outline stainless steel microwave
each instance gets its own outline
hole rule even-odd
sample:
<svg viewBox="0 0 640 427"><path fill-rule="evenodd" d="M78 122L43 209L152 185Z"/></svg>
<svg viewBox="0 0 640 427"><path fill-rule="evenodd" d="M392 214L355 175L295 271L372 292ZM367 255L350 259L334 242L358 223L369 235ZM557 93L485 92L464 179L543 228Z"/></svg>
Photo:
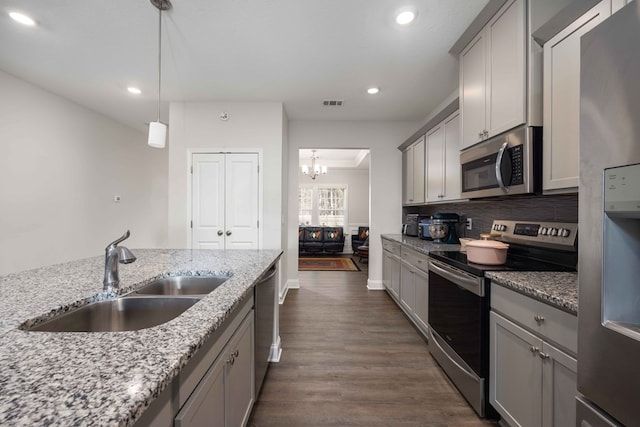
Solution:
<svg viewBox="0 0 640 427"><path fill-rule="evenodd" d="M461 152L461 193L463 198L475 198L537 193L541 191L542 157L542 128L522 126L471 147Z"/></svg>

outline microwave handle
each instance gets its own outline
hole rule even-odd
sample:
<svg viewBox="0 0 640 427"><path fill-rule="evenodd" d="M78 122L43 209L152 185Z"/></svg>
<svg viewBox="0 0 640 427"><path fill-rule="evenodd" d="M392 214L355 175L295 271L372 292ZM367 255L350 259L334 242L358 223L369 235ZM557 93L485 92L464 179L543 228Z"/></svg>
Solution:
<svg viewBox="0 0 640 427"><path fill-rule="evenodd" d="M505 141L502 145L498 153L496 160L495 169L497 181L500 188L505 192L509 192L509 187L505 185L503 179L501 169L502 162L506 151L508 147L508 141Z"/></svg>

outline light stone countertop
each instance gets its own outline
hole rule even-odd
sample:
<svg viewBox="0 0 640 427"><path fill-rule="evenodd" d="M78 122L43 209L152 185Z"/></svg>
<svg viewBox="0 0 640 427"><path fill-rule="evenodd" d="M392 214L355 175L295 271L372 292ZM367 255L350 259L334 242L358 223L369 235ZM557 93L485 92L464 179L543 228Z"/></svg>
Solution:
<svg viewBox="0 0 640 427"><path fill-rule="evenodd" d="M120 265L121 293L126 293L159 277L185 274L206 275L229 272L234 276L175 319L158 326L138 331L86 333L75 332L65 333L31 332L17 329L26 320L50 316L90 302L116 296L101 293L105 257L95 257L22 272L0 277L0 426L57 425L127 426L132 424L178 373L206 340L248 294L259 277L282 253L278 250L233 250L223 251L189 250L131 249L138 259L134 264Z"/></svg>
<svg viewBox="0 0 640 427"><path fill-rule="evenodd" d="M489 272L485 275L490 278L492 282L511 289L565 311L571 314L577 315L578 311L578 273L570 272L506 272Z"/></svg>
<svg viewBox="0 0 640 427"><path fill-rule="evenodd" d="M569 272L529 272L495 271L486 273L486 277L490 278L493 282L516 291L570 313L576 315L578 310L578 282L577 273ZM399 234L395 235L382 234L382 237L396 242L428 255L429 251L455 251L460 250L460 245L443 244Z"/></svg>

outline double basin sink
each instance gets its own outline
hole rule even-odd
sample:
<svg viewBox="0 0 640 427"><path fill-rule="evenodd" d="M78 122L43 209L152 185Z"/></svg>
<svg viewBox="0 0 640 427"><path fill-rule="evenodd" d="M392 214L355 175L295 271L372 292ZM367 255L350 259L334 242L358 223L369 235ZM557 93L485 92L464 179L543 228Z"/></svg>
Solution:
<svg viewBox="0 0 640 427"><path fill-rule="evenodd" d="M118 298L91 303L26 329L32 331L59 332L106 332L138 330L155 326L168 322L178 316L225 282L231 276L225 275L215 276L180 276L160 278L130 293Z"/></svg>

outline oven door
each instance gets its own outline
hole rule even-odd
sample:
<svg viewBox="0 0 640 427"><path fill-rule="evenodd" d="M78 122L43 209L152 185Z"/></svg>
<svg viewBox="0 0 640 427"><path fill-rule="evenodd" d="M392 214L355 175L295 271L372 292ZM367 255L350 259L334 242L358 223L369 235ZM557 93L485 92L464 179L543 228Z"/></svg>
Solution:
<svg viewBox="0 0 640 427"><path fill-rule="evenodd" d="M428 304L429 350L432 355L467 400L480 416L486 416L488 389L488 299L485 295L485 279L459 270L437 260L429 259L429 300Z"/></svg>
<svg viewBox="0 0 640 427"><path fill-rule="evenodd" d="M468 198L497 196L530 193L537 191L535 183L541 173L535 173L541 163L536 152L535 157L532 150L533 146L539 146L535 142L538 135L537 128L521 127L479 144L461 153L461 180L462 196Z"/></svg>

